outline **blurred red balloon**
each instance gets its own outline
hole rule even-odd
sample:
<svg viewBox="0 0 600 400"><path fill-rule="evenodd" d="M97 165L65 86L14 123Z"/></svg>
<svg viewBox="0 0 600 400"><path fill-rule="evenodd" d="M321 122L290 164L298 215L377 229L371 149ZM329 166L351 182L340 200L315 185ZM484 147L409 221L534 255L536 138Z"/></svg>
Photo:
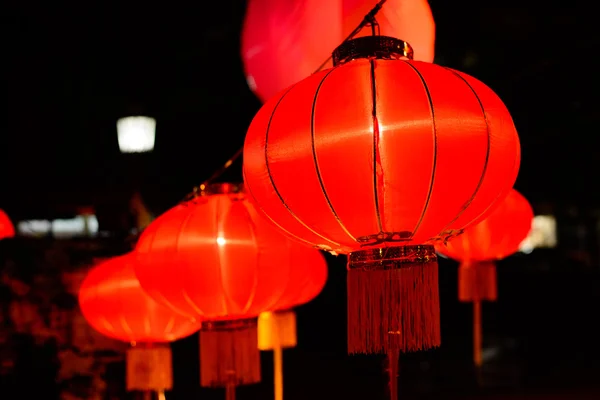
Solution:
<svg viewBox="0 0 600 400"><path fill-rule="evenodd" d="M311 75L359 24L367 13L377 4L377 0L249 0L242 33L242 57L248 83L252 91L264 102L285 88ZM432 14L427 0L388 0L377 15L381 35L396 37L410 43L414 50L416 60L432 62L434 58L435 26ZM371 30L365 27L357 37L371 34Z"/></svg>

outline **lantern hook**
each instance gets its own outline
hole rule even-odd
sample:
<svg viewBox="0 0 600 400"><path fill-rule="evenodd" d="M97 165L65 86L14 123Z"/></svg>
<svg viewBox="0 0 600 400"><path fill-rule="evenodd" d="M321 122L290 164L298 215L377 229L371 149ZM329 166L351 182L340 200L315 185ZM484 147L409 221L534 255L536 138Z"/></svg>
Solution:
<svg viewBox="0 0 600 400"><path fill-rule="evenodd" d="M376 15L381 9L387 0L380 0L365 16L359 25L344 39L340 45L347 42L355 37L361 30L367 26L371 26L373 36L379 35L379 25L376 19ZM314 73L321 71L329 62L332 58L331 54L315 71Z"/></svg>
<svg viewBox="0 0 600 400"><path fill-rule="evenodd" d="M371 21L369 23L370 26L372 31L372 36L379 36L380 34L380 27L375 17L373 17Z"/></svg>

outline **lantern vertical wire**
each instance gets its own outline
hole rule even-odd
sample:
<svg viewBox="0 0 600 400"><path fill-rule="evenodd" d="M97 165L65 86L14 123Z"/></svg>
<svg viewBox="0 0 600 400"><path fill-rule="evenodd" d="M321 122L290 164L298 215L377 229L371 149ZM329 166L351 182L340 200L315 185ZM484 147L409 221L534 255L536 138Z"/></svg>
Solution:
<svg viewBox="0 0 600 400"><path fill-rule="evenodd" d="M449 68L442 67L452 73L457 77L462 80L471 91L475 97L480 107L486 127L487 135L487 147L484 166L483 165L482 173L473 193L454 218L444 227L443 231L447 230L454 222L458 220L469 207L471 203L472 203L484 182L488 167L491 150L491 134L489 121L483 103L477 93L465 78L455 71Z"/></svg>
<svg viewBox="0 0 600 400"><path fill-rule="evenodd" d="M333 71L333 68L322 78L317 87L313 99L311 110L311 117L310 130L312 154L316 173L321 191L327 204L329 209L340 227L350 239L356 242L356 238L352 235L343 223L335 210L331 201L327 193L320 169L316 150L315 129L315 114L318 96L321 89L325 81ZM275 109L272 114L275 115Z"/></svg>
<svg viewBox="0 0 600 400"><path fill-rule="evenodd" d="M417 223L411 234L411 238L415 236L424 219L432 197L437 169L438 145L438 138L435 114L435 110L432 97L426 81L420 71L409 63L406 63L418 76L424 88L432 118L433 149L433 157L431 175L428 191L421 214Z"/></svg>
<svg viewBox="0 0 600 400"><path fill-rule="evenodd" d="M215 205L216 207L214 219L216 229L217 237L214 239L223 238L224 232L223 225L225 220L222 216L222 202L217 201ZM225 314L229 314L229 297L227 287L225 283L223 270L219 269L219 282L222 289L221 292L221 302ZM216 257L218 265L222 265L222 249L218 242L214 243L217 246Z"/></svg>
<svg viewBox="0 0 600 400"><path fill-rule="evenodd" d="M273 110L269 119L265 132L264 146L265 160L265 164L267 172L273 191L279 199L281 203L294 219L301 224L301 225L314 234L323 239L338 246L339 244L313 229L298 217L283 198L275 183L274 179L271 173L269 158L269 133L274 115L276 114L277 109L283 100L292 90L294 87L289 88L278 101ZM321 187L332 212L336 215L328 199L321 180L320 179ZM331 70L323 77L319 85L320 86L333 70ZM314 129L310 129L313 135L312 141L314 150ZM313 102L313 109L316 102L316 95ZM314 110L312 114L314 120ZM317 166L317 175L319 174ZM316 165L316 158L315 160L315 167Z"/></svg>
<svg viewBox="0 0 600 400"><path fill-rule="evenodd" d="M377 225L381 234L384 231L382 222L382 218L380 210L380 202L379 189L383 190L384 183L380 149L380 126L377 115L377 95L375 71L375 61L370 59L370 77L372 102L373 144L373 177L374 199Z"/></svg>
<svg viewBox="0 0 600 400"><path fill-rule="evenodd" d="M258 272L260 265L260 260L257 256L255 267L254 265L254 277L252 286L248 300L244 306L242 313L245 314L247 313L252 305L256 295L258 287ZM248 218L251 238L258 252L257 232L256 231L257 229L252 219L250 211L248 207L248 203L244 203L244 210Z"/></svg>

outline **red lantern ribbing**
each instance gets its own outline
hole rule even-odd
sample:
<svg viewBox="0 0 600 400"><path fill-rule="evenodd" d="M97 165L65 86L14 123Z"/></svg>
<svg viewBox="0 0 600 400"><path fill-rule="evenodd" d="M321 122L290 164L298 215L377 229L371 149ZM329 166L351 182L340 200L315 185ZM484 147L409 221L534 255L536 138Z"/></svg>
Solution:
<svg viewBox="0 0 600 400"><path fill-rule="evenodd" d="M241 38L242 56L248 83L253 92L264 102L285 88L311 75L330 55L332 50L342 42L359 24L367 13L377 4L377 0L249 0L247 7ZM388 0L379 13L380 32L385 35L405 38L414 45L416 59L423 61L432 62L434 57L435 23L427 0Z"/></svg>
<svg viewBox="0 0 600 400"><path fill-rule="evenodd" d="M2 210L0 210L0 240L5 239L11 238L15 236L15 232L14 227L10 219L6 213Z"/></svg>
<svg viewBox="0 0 600 400"><path fill-rule="evenodd" d="M142 289L133 269L134 258L130 255L115 257L101 263L90 270L79 289L79 303L83 316L92 327L103 335L133 344L127 353L127 390L155 391L160 392L172 389L171 350L166 343L188 336L200 329L200 322L181 316L151 299Z"/></svg>
<svg viewBox="0 0 600 400"><path fill-rule="evenodd" d="M427 349L440 344L437 261L432 242L451 238L475 221L481 220L492 210L494 203L506 196L517 176L520 159L519 139L509 112L495 93L480 81L458 71L432 64L410 60L413 51L407 43L390 37L372 36L351 40L337 48L333 56L335 67L313 75L296 84L266 103L256 115L247 133L244 151L244 173L246 188L264 214L290 236L323 250L348 254L348 344L350 354Z"/></svg>
<svg viewBox="0 0 600 400"><path fill-rule="evenodd" d="M326 265L318 251L298 244L288 239L258 213L246 196L241 185L215 184L207 187L198 195L171 209L151 223L142 234L136 246L137 260L136 273L144 289L155 299L183 315L200 318L205 321L200 334L201 344L201 382L203 386L217 387L255 383L260 380L260 369L257 345L256 319L262 312L284 310L310 300L320 292L326 278Z"/></svg>
<svg viewBox="0 0 600 400"><path fill-rule="evenodd" d="M435 250L444 255L460 262L458 273L458 296L460 301L474 303L474 362L477 367L482 366L481 345L482 336L481 323L481 301L497 301L497 282L495 261L509 256L517 252L521 243L525 240L531 229L534 213L528 201L520 193L513 189L486 219L466 229L464 233L443 244L438 244Z"/></svg>

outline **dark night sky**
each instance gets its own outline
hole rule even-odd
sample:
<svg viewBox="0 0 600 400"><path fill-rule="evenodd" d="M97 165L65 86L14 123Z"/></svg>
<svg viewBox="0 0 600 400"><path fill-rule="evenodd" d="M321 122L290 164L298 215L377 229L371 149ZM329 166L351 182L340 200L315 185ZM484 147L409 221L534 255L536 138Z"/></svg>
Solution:
<svg viewBox="0 0 600 400"><path fill-rule="evenodd" d="M143 189L161 210L176 202L194 185L206 178L242 145L246 127L260 104L246 86L239 54L239 34L245 6L243 1L213 1L176 4L169 2L129 2L125 5L92 8L81 3L68 7L22 2L2 5L2 66L4 102L0 140L0 207L18 217L40 217L64 203L89 203L123 190L130 184L132 162L118 152L115 119L132 111L145 111L158 119L156 152L143 158ZM432 0L431 5L437 25L436 61L479 77L500 94L512 112L521 136L524 157L517 187L533 201L587 202L600 196L589 184L598 180L596 136L592 124L592 110L597 110L597 90L593 90L598 63L592 49L598 45L595 18L588 1L566 1L542 3L530 1L460 1ZM229 177L240 177L238 166Z"/></svg>

